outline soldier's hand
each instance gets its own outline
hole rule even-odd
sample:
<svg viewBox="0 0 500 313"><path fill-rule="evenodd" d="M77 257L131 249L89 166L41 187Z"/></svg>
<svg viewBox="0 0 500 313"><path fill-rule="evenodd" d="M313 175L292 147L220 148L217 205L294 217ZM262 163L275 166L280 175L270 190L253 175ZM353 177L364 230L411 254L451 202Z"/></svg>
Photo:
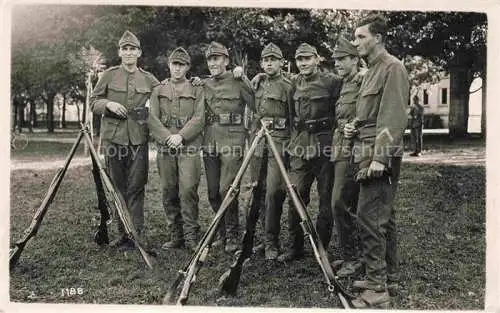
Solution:
<svg viewBox="0 0 500 313"><path fill-rule="evenodd" d="M203 86L205 83L205 81L200 78L201 77L195 76L190 79L192 85L195 86Z"/></svg>
<svg viewBox="0 0 500 313"><path fill-rule="evenodd" d="M118 116L123 118L127 118L127 114L128 112L126 108L121 104L116 102L110 101L106 103L106 108L110 111Z"/></svg>
<svg viewBox="0 0 500 313"><path fill-rule="evenodd" d="M243 76L244 75L244 71L242 67L240 66L236 66L233 70L233 77L236 79L241 79Z"/></svg>
<svg viewBox="0 0 500 313"><path fill-rule="evenodd" d="M377 161L372 161L369 166L367 176L370 177L380 177L383 175L386 168L386 167L384 164Z"/></svg>
<svg viewBox="0 0 500 313"><path fill-rule="evenodd" d="M349 139L354 137L357 133L357 129L356 128L353 124L354 123L346 123L343 130L344 134L344 137Z"/></svg>
<svg viewBox="0 0 500 313"><path fill-rule="evenodd" d="M183 138L182 137L182 136L178 134L174 134L170 136L169 137L167 140L167 145L172 148L179 148L182 143Z"/></svg>

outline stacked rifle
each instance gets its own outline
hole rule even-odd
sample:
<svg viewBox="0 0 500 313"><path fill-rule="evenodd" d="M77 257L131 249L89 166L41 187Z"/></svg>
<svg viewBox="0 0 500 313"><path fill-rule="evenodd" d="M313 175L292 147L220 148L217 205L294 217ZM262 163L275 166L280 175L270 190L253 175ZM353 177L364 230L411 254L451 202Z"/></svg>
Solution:
<svg viewBox="0 0 500 313"><path fill-rule="evenodd" d="M301 199L288 176L282 159L266 125L264 123L249 148L240 168L225 197L216 215L187 264L179 271L177 276L163 300L164 304L173 303L183 305L187 303L191 286L196 281L196 275L205 262L212 242L215 237L218 228L226 211L236 196L244 173L247 168L260 140L265 137L278 164L281 173L286 183L287 191L301 219L301 225L312 246L315 257L319 264L330 292L335 293L339 298L344 308L351 308L354 297L337 281L332 269L325 250ZM236 260L226 272L221 276L219 285L221 293L233 296L236 295L244 263L251 256L252 252L255 229L259 214L259 199L252 199L247 217L245 233L242 242L242 248ZM256 190L256 183L254 183L252 191ZM179 287L183 280L182 288ZM252 192L252 198L256 193Z"/></svg>

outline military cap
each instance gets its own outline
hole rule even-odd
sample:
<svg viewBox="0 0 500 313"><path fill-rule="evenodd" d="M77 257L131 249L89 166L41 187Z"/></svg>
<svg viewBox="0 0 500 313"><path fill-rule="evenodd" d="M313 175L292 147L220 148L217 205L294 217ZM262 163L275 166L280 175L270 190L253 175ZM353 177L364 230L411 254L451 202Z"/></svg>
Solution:
<svg viewBox="0 0 500 313"><path fill-rule="evenodd" d="M303 44L300 44L296 51L295 55L295 59L296 58L300 56L311 56L313 55L318 56L318 53L315 47L310 45L306 43L301 43Z"/></svg>
<svg viewBox="0 0 500 313"><path fill-rule="evenodd" d="M178 47L170 54L169 58L169 62L173 62L176 61L180 63L187 64L189 65L190 63L190 56L187 51L183 48L182 47Z"/></svg>
<svg viewBox="0 0 500 313"><path fill-rule="evenodd" d="M134 46L140 48L140 43L136 36L131 32L128 30L126 30L123 34L119 41L119 46L121 47L125 45L129 45Z"/></svg>
<svg viewBox="0 0 500 313"><path fill-rule="evenodd" d="M345 38L341 36L337 39L337 43L334 49L333 56L335 58L340 58L349 55L353 56L357 56L359 55L357 50L355 46L349 41Z"/></svg>
<svg viewBox="0 0 500 313"><path fill-rule="evenodd" d="M217 42L213 41L209 44L205 54L207 58L213 55L224 55L228 57L229 57L229 54L227 48L223 45Z"/></svg>
<svg viewBox="0 0 500 313"><path fill-rule="evenodd" d="M261 54L261 58L263 58L269 56L274 56L280 59L284 58L283 57L281 49L276 45L274 43L270 43L264 47Z"/></svg>

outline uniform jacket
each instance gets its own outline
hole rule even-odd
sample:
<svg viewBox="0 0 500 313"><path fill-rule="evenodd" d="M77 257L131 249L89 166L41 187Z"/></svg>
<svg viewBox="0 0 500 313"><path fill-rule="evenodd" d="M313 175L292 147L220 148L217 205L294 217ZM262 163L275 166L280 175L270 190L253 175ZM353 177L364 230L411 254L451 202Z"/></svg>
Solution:
<svg viewBox="0 0 500 313"><path fill-rule="evenodd" d="M294 105L293 106L295 118L301 121L314 120L325 118L329 118L331 125L328 129L315 133L311 133L306 130L300 130L295 128L292 133L289 148L289 154L307 159L311 159L319 156L323 154L331 154L331 145L333 125L335 117L335 104L339 96L342 82L340 77L330 73L323 73L319 71L310 77L306 77L300 74L294 79L293 84L294 89L293 98Z"/></svg>
<svg viewBox="0 0 500 313"><path fill-rule="evenodd" d="M424 109L423 106L414 104L410 108L410 127L415 128L419 128L423 126L424 113Z"/></svg>
<svg viewBox="0 0 500 313"><path fill-rule="evenodd" d="M153 89L150 102L150 112L148 122L151 134L155 141L161 146L165 145L168 137L173 134L179 134L183 137L183 141L185 148L190 147L200 148L202 141L202 137L201 133L203 129L205 120L203 88L194 86L187 80L175 88L170 80L166 79L159 85Z"/></svg>
<svg viewBox="0 0 500 313"><path fill-rule="evenodd" d="M217 115L231 113L236 114L240 114L241 124L222 125L218 122L210 123L206 123L203 144L203 149L210 153L225 151L227 152L232 151L236 148L242 150L244 146L246 132L243 120L245 105L248 105L253 112L255 109L254 95L252 89L241 80L235 79L231 71L227 71L219 77L212 77L205 80L204 89L206 112L209 111Z"/></svg>
<svg viewBox="0 0 500 313"><path fill-rule="evenodd" d="M116 66L104 71L92 92L90 107L94 113L103 115L101 126L101 138L117 144L126 145L130 144L135 145L147 143L148 137L147 116L146 103L150 97L153 88L160 83L151 73L139 68L135 72L130 73L121 66ZM117 102L125 106L129 113L127 119L122 119L118 117L113 113L106 109L106 104L110 101Z"/></svg>
<svg viewBox="0 0 500 313"><path fill-rule="evenodd" d="M340 95L335 105L336 125L333 135L332 144L332 161L349 160L352 155L352 140L345 138L343 131L345 124L351 122L356 116L356 104L359 94L361 82L356 79L354 74L353 76L344 78Z"/></svg>
<svg viewBox="0 0 500 313"><path fill-rule="evenodd" d="M261 82L255 94L255 102L256 110L253 121L252 130L254 139L256 133L261 127L260 119L278 118L286 120L285 129L276 129L272 130L271 135L280 153L282 155L289 142L293 120L291 118L293 101L292 98L292 82L281 74L273 77L266 76L266 79ZM255 155L259 156L263 156L263 152L266 140L261 140L256 150ZM272 156L271 151L267 155Z"/></svg>
<svg viewBox="0 0 500 313"><path fill-rule="evenodd" d="M364 166L369 166L369 162L374 160L389 166L390 160L393 156L401 156L403 151L403 136L407 123L406 109L409 102L409 81L407 72L403 64L395 57L384 51L368 64L369 68L364 77L356 107L356 115L364 125L359 128L359 134L354 147L355 163L366 161Z"/></svg>

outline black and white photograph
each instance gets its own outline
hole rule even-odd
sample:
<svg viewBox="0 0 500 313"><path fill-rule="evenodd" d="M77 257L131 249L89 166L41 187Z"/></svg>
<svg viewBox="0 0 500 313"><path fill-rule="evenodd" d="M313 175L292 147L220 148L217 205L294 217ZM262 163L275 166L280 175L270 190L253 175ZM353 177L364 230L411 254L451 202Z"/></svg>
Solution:
<svg viewBox="0 0 500 313"><path fill-rule="evenodd" d="M460 9L414 7L358 7L347 3L289 5L192 3L84 4L11 2L2 12L9 17L5 58L10 64L8 96L3 96L9 143L10 175L6 173L5 241L9 242L9 264L6 268L6 312L18 304L93 304L153 305L161 309L173 306L253 308L447 310L494 310L499 292L491 289L498 280L498 271L488 272L487 262L495 262L490 251L493 230L491 212L495 188L495 151L490 152L495 125L494 78L498 76L490 61L500 50L490 42L494 24L490 2L482 1L482 6Z"/></svg>

